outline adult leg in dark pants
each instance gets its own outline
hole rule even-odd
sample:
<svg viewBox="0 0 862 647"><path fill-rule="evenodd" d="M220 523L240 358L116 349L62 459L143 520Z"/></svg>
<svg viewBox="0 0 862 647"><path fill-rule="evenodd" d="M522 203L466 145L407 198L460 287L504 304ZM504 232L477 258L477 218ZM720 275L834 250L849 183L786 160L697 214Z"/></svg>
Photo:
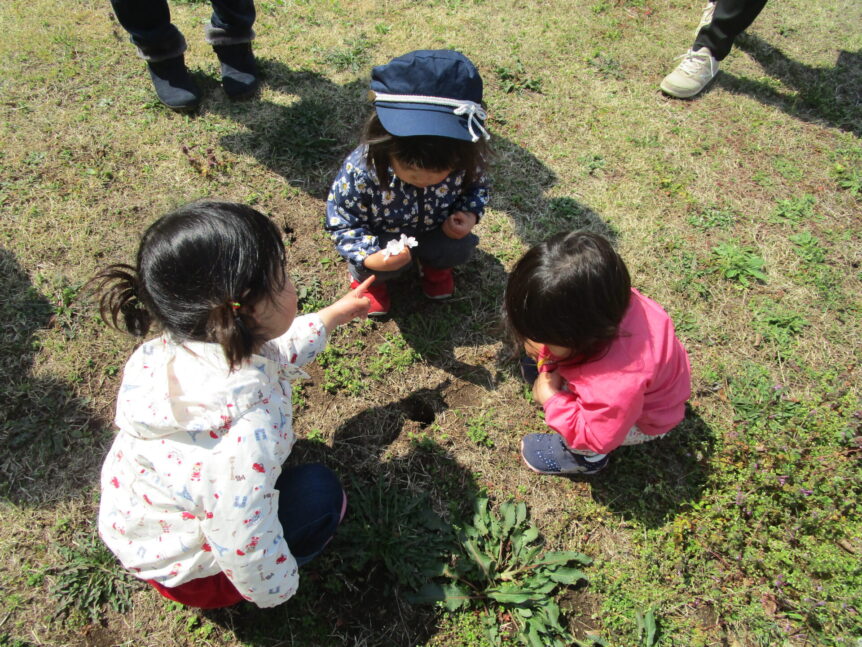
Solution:
<svg viewBox="0 0 862 647"><path fill-rule="evenodd" d="M679 98L689 98L698 95L716 75L719 68L719 62L727 56L736 37L752 24L764 7L767 0L719 0L708 5L704 16L712 15L698 32L692 48L686 53L678 67L661 82L662 91L671 96Z"/></svg>
<svg viewBox="0 0 862 647"><path fill-rule="evenodd" d="M699 30L692 49L696 51L702 48L706 47L717 61L721 61L728 55L737 36L751 25L765 6L767 0L717 0L711 22Z"/></svg>
<svg viewBox="0 0 862 647"><path fill-rule="evenodd" d="M187 45L182 33L172 24L167 0L111 0L113 8L119 22L128 33L140 56L147 62L153 84L159 98L167 107L184 112L195 110L200 103L201 93L197 85L189 74L184 62L184 55ZM211 23L206 30L207 40L214 48L222 63L223 82L229 95L235 97L246 96L254 91L257 85L256 72L250 43L254 36L252 28L255 17L254 0L214 0Z"/></svg>

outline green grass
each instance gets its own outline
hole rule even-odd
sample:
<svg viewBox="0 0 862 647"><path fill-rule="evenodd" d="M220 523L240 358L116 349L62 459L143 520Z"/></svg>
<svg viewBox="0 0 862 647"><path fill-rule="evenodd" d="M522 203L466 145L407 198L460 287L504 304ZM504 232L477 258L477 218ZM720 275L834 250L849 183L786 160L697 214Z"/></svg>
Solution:
<svg viewBox="0 0 862 647"><path fill-rule="evenodd" d="M689 102L664 98L657 85L689 45L701 8L663 0L519 3L509 0L259 1L255 46L264 80L259 98L230 103L219 86L218 63L199 32L210 6L198 0L171 1L172 18L189 40L186 61L205 92L199 115L176 116L155 101L146 70L103 1L6 0L0 20L0 357L0 645L292 645L488 646L490 628L506 637L507 616L408 604L401 593L421 578L423 549L436 550L446 529L425 525L431 514L453 530L482 491L495 509L511 499L524 502L549 551L578 551L593 557L588 586L566 588L559 598L563 628L581 645L855 647L862 636L860 490L862 283L859 209L862 184L859 100L862 8L853 2L798 0L767 4L705 94ZM492 203L476 231L482 240L476 258L456 272L456 298L445 304L424 301L415 275L393 282L391 317L336 330L329 348L293 391L298 442L290 461L327 463L345 480L352 504L348 525L322 557L303 569L299 594L281 607L202 614L167 604L146 587L131 588L94 536L99 466L111 439L114 401L125 362L136 344L101 325L82 285L104 264L132 260L139 235L159 215L190 200L209 197L253 203L283 229L302 313L314 312L348 290L348 274L321 227L328 185L366 117L369 68L414 48L458 48L480 66L494 147ZM556 231L581 227L607 234L626 260L635 286L670 311L690 356L695 381L687 418L666 440L614 452L608 469L594 479L548 479L524 469L517 456L520 436L546 428L507 351L498 316L507 272L528 246Z"/></svg>

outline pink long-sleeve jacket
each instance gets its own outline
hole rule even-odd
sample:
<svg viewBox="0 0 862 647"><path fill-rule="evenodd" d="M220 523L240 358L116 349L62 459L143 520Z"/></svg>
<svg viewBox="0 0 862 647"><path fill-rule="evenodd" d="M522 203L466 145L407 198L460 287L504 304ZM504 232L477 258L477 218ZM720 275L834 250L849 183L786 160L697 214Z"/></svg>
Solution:
<svg viewBox="0 0 862 647"><path fill-rule="evenodd" d="M620 332L604 355L588 362L562 361L555 364L565 382L565 389L544 402L546 424L564 437L568 447L606 454L620 446L634 424L646 435L662 435L676 425L684 418L684 406L691 393L690 367L686 351L676 336L671 319L661 306L632 288L631 300L620 326Z"/></svg>

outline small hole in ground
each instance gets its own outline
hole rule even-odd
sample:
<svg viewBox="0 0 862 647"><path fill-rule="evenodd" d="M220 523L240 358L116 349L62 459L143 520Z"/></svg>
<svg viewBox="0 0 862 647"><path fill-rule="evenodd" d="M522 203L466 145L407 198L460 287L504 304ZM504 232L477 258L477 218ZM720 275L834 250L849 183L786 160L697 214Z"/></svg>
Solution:
<svg viewBox="0 0 862 647"><path fill-rule="evenodd" d="M401 407L407 419L420 423L423 428L434 422L436 416L434 404L418 396L413 396L402 401Z"/></svg>

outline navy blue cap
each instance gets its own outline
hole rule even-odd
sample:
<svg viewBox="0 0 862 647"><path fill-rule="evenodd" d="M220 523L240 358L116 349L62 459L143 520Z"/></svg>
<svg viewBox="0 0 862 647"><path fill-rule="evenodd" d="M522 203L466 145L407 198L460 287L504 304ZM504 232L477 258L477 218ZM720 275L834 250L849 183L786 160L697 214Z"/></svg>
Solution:
<svg viewBox="0 0 862 647"><path fill-rule="evenodd" d="M374 94L404 95L441 98L448 101L450 106L424 102L389 100L379 97L374 102L377 114L385 130L395 136L434 135L475 142L479 135L487 136L482 126L486 115L480 108L483 92L482 80L474 64L461 53L451 50L417 50L393 59L389 63L372 68L370 89ZM457 115L458 101L467 104Z"/></svg>

